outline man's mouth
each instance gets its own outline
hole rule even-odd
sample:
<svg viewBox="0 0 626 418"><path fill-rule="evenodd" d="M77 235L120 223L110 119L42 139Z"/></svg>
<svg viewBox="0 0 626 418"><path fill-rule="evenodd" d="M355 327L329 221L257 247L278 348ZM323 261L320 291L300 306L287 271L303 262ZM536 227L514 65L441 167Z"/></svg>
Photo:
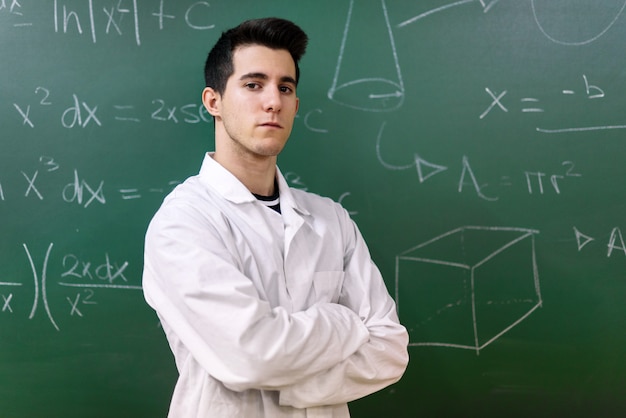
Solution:
<svg viewBox="0 0 626 418"><path fill-rule="evenodd" d="M261 126L273 128L282 128L282 126L277 122L264 122L266 123L262 123Z"/></svg>

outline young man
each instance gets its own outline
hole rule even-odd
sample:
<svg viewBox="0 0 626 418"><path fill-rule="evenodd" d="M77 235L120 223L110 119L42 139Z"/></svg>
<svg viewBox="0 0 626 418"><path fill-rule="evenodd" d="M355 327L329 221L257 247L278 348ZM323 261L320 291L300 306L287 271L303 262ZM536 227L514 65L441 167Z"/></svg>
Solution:
<svg viewBox="0 0 626 418"><path fill-rule="evenodd" d="M180 374L171 402L170 417L185 418L198 417L269 418L292 417L349 417L347 403L391 385L401 377L408 362L406 330L398 322L395 306L357 228L341 205L320 196L290 188L276 166L277 157L288 139L298 107L296 88L299 77L298 61L306 49L307 37L293 22L274 18L247 21L223 34L208 56L205 68L206 86L201 99L215 121L215 152L206 154L199 174L179 185L166 199L149 226L146 238L143 283L146 300L157 312L170 345Z"/></svg>

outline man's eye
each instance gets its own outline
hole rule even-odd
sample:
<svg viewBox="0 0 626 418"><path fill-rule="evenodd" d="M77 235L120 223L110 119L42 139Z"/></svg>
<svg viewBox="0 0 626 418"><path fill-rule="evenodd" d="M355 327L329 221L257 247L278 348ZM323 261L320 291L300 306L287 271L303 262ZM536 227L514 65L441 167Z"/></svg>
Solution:
<svg viewBox="0 0 626 418"><path fill-rule="evenodd" d="M245 84L245 87L252 90L260 88L260 85L258 83L250 82Z"/></svg>
<svg viewBox="0 0 626 418"><path fill-rule="evenodd" d="M289 93L293 92L293 89L291 87L287 86L281 86L280 89L281 92L284 93Z"/></svg>

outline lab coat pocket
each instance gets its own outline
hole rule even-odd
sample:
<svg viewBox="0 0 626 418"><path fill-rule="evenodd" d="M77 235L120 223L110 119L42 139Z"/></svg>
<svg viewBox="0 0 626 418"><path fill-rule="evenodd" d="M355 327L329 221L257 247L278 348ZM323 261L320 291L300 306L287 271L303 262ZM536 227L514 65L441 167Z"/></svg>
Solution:
<svg viewBox="0 0 626 418"><path fill-rule="evenodd" d="M339 299L344 278L344 271L324 271L314 273L313 284L316 298L316 302L326 302L337 303Z"/></svg>

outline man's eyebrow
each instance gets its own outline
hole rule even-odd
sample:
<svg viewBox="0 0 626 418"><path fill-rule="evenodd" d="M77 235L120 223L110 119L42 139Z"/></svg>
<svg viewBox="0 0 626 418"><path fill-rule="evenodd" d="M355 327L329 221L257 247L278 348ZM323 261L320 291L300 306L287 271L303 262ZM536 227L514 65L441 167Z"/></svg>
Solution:
<svg viewBox="0 0 626 418"><path fill-rule="evenodd" d="M268 77L266 74L258 72L250 72L252 73L247 73L241 76L240 79L240 80L251 79L268 79Z"/></svg>
<svg viewBox="0 0 626 418"><path fill-rule="evenodd" d="M269 79L268 75L264 73L258 72L250 72L252 73L247 73L241 76L239 80L254 79L258 79L265 80ZM295 79L293 77L289 76L284 76L280 78L281 82L294 84L295 85L297 84Z"/></svg>
<svg viewBox="0 0 626 418"><path fill-rule="evenodd" d="M296 85L297 84L295 79L293 77L289 76L280 77L282 82L290 83L294 85Z"/></svg>

